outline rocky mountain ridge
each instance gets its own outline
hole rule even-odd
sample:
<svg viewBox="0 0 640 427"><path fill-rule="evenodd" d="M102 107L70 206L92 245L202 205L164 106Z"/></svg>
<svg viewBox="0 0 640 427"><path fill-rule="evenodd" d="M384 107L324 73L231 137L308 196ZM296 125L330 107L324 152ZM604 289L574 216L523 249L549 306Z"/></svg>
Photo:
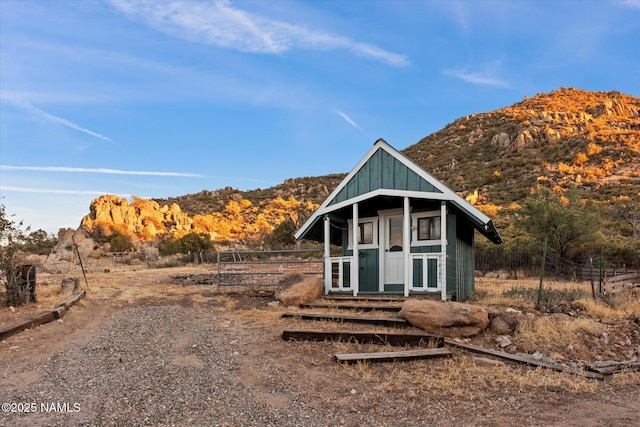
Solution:
<svg viewBox="0 0 640 427"><path fill-rule="evenodd" d="M519 208L519 203L538 186L547 186L558 192L573 188L580 189L582 196L605 204L620 198L640 198L640 98L616 92L593 92L568 88L562 88L547 94L540 94L508 107L488 113L473 114L459 119L402 151L406 155L479 208L508 222L509 216ZM292 178L274 187L245 191L227 188L166 199L128 202L114 196L103 196L92 202L90 214L83 218L81 228L90 233L116 231L143 239L151 239L162 236L178 237L192 231L209 233L213 240L263 235L288 218L283 211L267 220L261 209L273 201L282 200L276 208L298 212L307 216L339 183L346 174L334 174L317 177ZM226 227L231 219L241 229L235 234L229 230L218 232L216 227Z"/></svg>

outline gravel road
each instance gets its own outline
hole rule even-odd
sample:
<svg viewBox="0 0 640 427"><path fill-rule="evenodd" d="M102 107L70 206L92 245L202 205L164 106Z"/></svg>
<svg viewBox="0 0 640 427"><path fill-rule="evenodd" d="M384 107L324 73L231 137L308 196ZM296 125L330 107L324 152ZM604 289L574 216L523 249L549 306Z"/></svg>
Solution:
<svg viewBox="0 0 640 427"><path fill-rule="evenodd" d="M73 336L49 356L12 370L6 363L11 358L4 356L0 379L0 401L36 405L31 413L1 413L0 426L336 426L470 426L533 425L589 427L599 425L626 426L640 414L637 398L628 395L639 392L635 385L621 395L579 396L534 389L531 394L515 396L508 390L486 388L471 400L460 399L414 385L410 388L386 393L374 388L376 377L362 380L349 377L345 369L331 361L332 345L283 342L280 337L282 328L251 323L241 316L224 314L220 308L200 305L185 306L180 304L127 306L109 310L106 324L85 336ZM2 344L3 350L20 357L20 348L32 349L38 338L23 336ZM93 305L87 305L80 311L64 317L72 322L92 311ZM375 375L389 375L389 366L370 370ZM24 334L48 333L44 330ZM30 365L35 373L29 375Z"/></svg>
<svg viewBox="0 0 640 427"><path fill-rule="evenodd" d="M124 309L116 312L106 326L97 336L68 345L56 353L41 366L39 379L17 393L3 397L3 401L37 403L37 412L28 414L4 413L0 425L96 426L294 426L389 425L373 414L352 411L346 405L328 411L326 407L315 408L302 391L289 389L286 383L287 374L247 353L248 345L255 352L254 334L246 333L242 327L213 316L210 310L177 306L149 306ZM43 411L41 404L49 405L53 402L63 404L61 413ZM413 425L422 425L414 420Z"/></svg>

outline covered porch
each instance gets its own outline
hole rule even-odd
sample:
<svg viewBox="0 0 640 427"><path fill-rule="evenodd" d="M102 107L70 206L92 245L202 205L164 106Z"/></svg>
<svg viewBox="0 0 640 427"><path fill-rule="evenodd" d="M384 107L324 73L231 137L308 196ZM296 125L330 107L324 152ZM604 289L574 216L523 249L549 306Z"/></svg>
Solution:
<svg viewBox="0 0 640 427"><path fill-rule="evenodd" d="M355 295L361 294L396 294L406 296L413 294L431 294L447 300L446 280L447 222L448 209L446 201L432 200L387 194L379 194L346 206L337 206L322 217L322 240L324 244L324 278L325 294L339 293ZM331 256L331 245L340 246L342 253L338 256Z"/></svg>

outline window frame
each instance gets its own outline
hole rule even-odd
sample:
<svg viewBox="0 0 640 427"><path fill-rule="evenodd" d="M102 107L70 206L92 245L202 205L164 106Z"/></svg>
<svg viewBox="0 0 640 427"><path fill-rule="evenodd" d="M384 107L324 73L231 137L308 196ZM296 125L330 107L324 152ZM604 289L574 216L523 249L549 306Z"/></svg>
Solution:
<svg viewBox="0 0 640 427"><path fill-rule="evenodd" d="M372 243L359 243L358 246L359 249L375 249L379 248L379 238L378 240L379 232L379 217L365 217L358 219L358 225L372 223ZM347 250L353 250L353 220L349 218L348 223L348 241Z"/></svg>
<svg viewBox="0 0 640 427"><path fill-rule="evenodd" d="M420 219L431 218L440 218L440 227L442 226L442 220L440 211L427 211L423 212L416 212L411 214L411 220L412 224L411 229L411 247L425 246L442 245L442 232L441 227L440 230L440 237L436 239L422 240L418 240L418 222Z"/></svg>

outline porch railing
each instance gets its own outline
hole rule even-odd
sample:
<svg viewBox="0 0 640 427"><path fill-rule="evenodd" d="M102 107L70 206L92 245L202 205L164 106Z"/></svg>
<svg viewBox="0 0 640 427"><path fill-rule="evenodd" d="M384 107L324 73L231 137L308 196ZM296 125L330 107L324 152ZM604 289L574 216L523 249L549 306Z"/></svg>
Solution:
<svg viewBox="0 0 640 427"><path fill-rule="evenodd" d="M351 282L351 275L350 271L352 259L354 257L348 256L344 256L342 257L333 257L329 258L331 267L330 270L331 274L329 291L352 291Z"/></svg>

